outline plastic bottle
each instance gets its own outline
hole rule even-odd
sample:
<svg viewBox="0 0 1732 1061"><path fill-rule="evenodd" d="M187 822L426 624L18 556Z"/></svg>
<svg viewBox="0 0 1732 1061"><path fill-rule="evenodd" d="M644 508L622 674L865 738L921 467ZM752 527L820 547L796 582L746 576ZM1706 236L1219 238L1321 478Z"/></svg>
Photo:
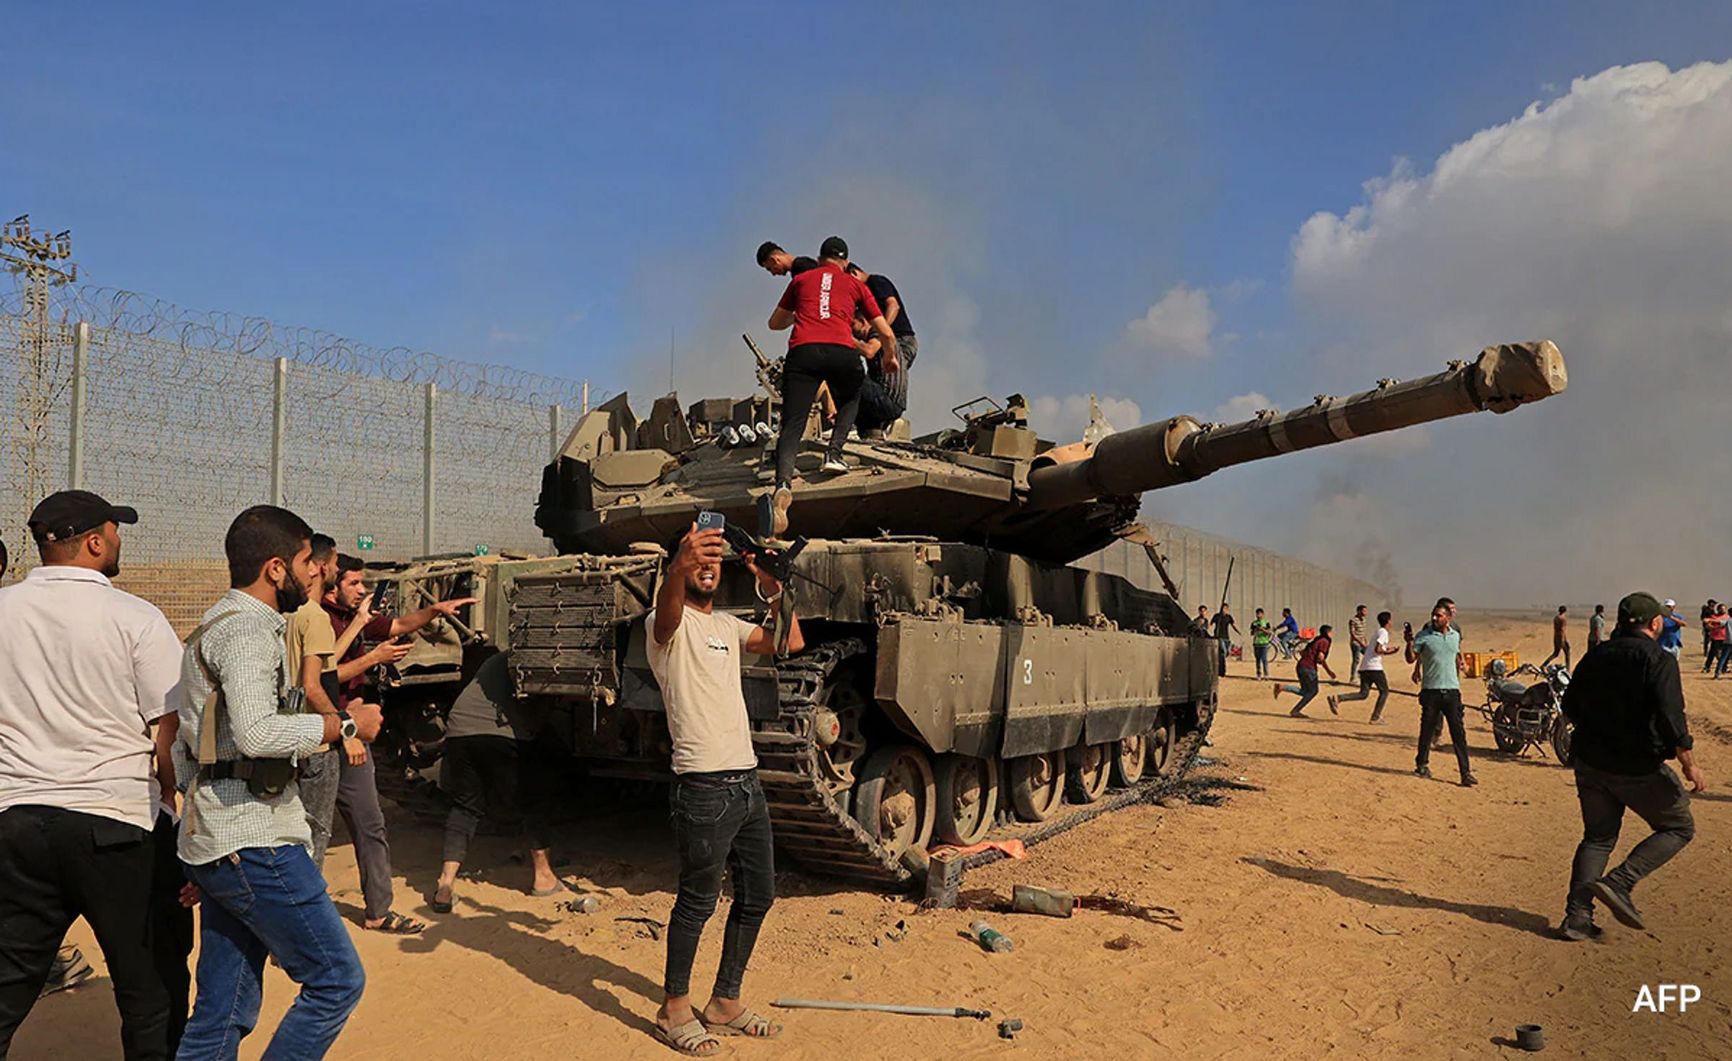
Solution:
<svg viewBox="0 0 1732 1061"><path fill-rule="evenodd" d="M983 949L996 953L1007 952L1014 949L1014 942L1007 936L994 929L982 919L970 924L970 934Z"/></svg>

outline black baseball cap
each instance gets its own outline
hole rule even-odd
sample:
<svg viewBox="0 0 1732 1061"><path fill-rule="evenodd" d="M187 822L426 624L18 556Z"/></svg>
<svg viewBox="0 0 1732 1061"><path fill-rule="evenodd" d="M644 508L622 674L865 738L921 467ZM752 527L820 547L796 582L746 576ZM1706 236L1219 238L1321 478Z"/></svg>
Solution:
<svg viewBox="0 0 1732 1061"><path fill-rule="evenodd" d="M112 505L97 494L82 490L66 490L52 494L36 506L28 520L29 529L38 543L65 541L95 529L108 522L137 524L138 514L133 507Z"/></svg>
<svg viewBox="0 0 1732 1061"><path fill-rule="evenodd" d="M1621 599L1618 605L1618 620L1620 624L1645 625L1662 614L1662 608L1658 599L1646 592L1634 592Z"/></svg>
<svg viewBox="0 0 1732 1061"><path fill-rule="evenodd" d="M849 255L849 249L847 243L840 236L829 236L821 244L819 256L822 259L835 259L846 260Z"/></svg>
<svg viewBox="0 0 1732 1061"><path fill-rule="evenodd" d="M756 264L762 268L771 254L783 250L779 245L772 241L765 241L758 248L756 254Z"/></svg>

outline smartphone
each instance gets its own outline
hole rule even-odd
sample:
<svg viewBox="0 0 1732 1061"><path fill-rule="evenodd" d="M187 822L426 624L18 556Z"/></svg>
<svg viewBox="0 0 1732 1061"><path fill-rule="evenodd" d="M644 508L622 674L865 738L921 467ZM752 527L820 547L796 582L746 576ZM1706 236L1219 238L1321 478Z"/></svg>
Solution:
<svg viewBox="0 0 1732 1061"><path fill-rule="evenodd" d="M696 523L697 529L701 531L712 530L722 530L725 526L725 517L720 513L712 511L701 511L697 517Z"/></svg>
<svg viewBox="0 0 1732 1061"><path fill-rule="evenodd" d="M381 610L389 587L388 581L381 579L375 586L372 596L370 610L377 613Z"/></svg>
<svg viewBox="0 0 1732 1061"><path fill-rule="evenodd" d="M1404 622L1404 637L1409 640L1411 640L1413 636L1413 628L1411 622Z"/></svg>

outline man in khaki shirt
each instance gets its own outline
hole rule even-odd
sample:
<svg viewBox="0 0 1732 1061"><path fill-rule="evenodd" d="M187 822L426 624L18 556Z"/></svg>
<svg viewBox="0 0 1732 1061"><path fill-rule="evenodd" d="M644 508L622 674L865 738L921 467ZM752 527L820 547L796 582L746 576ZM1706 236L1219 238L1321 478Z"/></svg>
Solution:
<svg viewBox="0 0 1732 1061"><path fill-rule="evenodd" d="M312 557L316 572L308 601L288 617L285 633L290 685L304 689L309 712L334 717L338 712L319 676L329 669L334 675L336 635L320 601L336 557L335 539L319 533L311 537ZM311 854L315 864L321 866L331 835L340 771L340 748L334 743L309 757L299 784L313 843Z"/></svg>
<svg viewBox="0 0 1732 1061"><path fill-rule="evenodd" d="M673 816L680 861L679 893L670 919L663 1003L656 1017L656 1036L683 1053L706 1057L719 1051L718 1034L775 1038L782 1029L740 1002L741 984L757 935L774 897L773 840L764 792L759 782L742 684L742 654L774 654L774 632L713 608L723 560L723 536L719 527L700 531L695 524L682 540L662 579L654 609L645 619L648 661L662 691L673 748ZM693 1009L688 982L702 930L718 902L724 866L729 866L735 889L716 981L709 1003L698 1013ZM766 600L778 600L783 586L745 555ZM805 646L797 617L791 616L787 652L800 652Z"/></svg>

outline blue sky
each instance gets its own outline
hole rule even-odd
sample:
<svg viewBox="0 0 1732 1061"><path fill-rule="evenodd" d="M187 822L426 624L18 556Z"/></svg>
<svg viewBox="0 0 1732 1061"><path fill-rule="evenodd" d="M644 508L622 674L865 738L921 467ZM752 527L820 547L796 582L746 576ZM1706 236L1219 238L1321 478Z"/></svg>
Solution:
<svg viewBox="0 0 1732 1061"><path fill-rule="evenodd" d="M760 238L809 252L831 230L847 235L859 260L898 279L922 338L927 410L992 393L1123 395L1149 419L1260 390L1290 407L1324 388L1341 394L1472 351L1418 351L1395 365L1331 361L1331 325L1295 306L1291 249L1300 225L1317 211L1346 212L1402 157L1425 168L1453 145L1610 66L1656 59L1675 68L1732 54L1732 5L1708 3L1220 4L876 4L840 9L788 5L350 4L16 5L8 12L8 88L0 102L0 209L72 231L87 280L146 292L190 308L252 313L361 339L592 380L602 390L663 388L671 335L682 392L749 389L737 333L758 330L780 290L749 261ZM1127 347L1126 328L1178 284L1208 290L1217 319L1210 357L1150 359ZM1224 531L1267 543L1242 506Z"/></svg>
<svg viewBox="0 0 1732 1061"><path fill-rule="evenodd" d="M702 293L662 284L670 258L692 267L681 278L745 271L759 235L812 243L825 232L779 222L778 198L807 195L835 167L915 182L939 202L966 204L965 246L887 245L851 230L858 254L896 276L903 259L940 252L959 258L958 282L980 307L979 339L987 350L1106 344L1173 282L1242 285L1223 322L1242 335L1282 328L1288 241L1313 210L1345 208L1397 156L1424 157L1615 61L1712 58L1732 41L1732 13L1723 5L1335 5L1271 12L1266 5L892 4L791 14L786 5L301 4L274 8L25 5L9 11L9 89L0 99L0 199L52 227L72 226L87 278L197 307L255 313L352 336L626 385L625 359L664 356L670 327L684 356L701 356ZM749 317L762 318L776 291L764 283ZM1025 387L1056 387L1057 368Z"/></svg>

